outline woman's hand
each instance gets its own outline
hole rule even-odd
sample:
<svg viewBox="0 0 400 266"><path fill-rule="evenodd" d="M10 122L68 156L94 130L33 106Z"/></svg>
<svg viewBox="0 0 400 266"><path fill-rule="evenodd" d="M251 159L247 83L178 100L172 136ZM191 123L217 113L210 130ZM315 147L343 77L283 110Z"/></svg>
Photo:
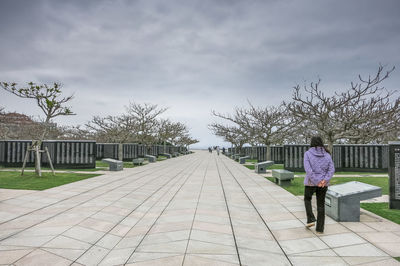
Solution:
<svg viewBox="0 0 400 266"><path fill-rule="evenodd" d="M326 186L326 182L327 181L323 180L319 182L318 187L325 187Z"/></svg>

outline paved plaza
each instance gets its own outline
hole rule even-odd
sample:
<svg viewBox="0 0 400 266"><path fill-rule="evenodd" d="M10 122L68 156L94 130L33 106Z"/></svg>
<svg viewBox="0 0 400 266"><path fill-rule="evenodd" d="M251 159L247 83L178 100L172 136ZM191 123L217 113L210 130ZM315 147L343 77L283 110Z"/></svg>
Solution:
<svg viewBox="0 0 400 266"><path fill-rule="evenodd" d="M400 226L384 219L364 212L360 223L338 223L327 217L324 235L317 235L314 229L306 229L304 206L302 200L223 155L218 156L204 151L198 151L193 154L107 174L43 191L22 191L0 190L0 264L14 265L228 265L400 265L393 257L400 256Z"/></svg>

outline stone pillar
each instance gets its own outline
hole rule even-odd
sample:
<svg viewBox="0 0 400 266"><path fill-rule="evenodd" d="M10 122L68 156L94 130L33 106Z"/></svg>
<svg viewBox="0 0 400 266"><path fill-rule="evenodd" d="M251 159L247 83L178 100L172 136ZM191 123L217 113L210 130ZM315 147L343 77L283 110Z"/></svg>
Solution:
<svg viewBox="0 0 400 266"><path fill-rule="evenodd" d="M389 168L388 166L389 174L389 209L400 209L400 141L394 141L389 143Z"/></svg>

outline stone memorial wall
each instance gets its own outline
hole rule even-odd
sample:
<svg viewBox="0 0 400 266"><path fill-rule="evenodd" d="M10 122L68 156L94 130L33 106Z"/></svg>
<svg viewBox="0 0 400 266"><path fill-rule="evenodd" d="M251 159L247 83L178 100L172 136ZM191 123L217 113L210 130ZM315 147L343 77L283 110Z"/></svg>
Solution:
<svg viewBox="0 0 400 266"><path fill-rule="evenodd" d="M388 145L380 144L373 145L365 144L353 145L334 145L333 147L332 156L336 171L361 171L384 172L388 170L388 155L389 149ZM309 145L303 144L305 145L295 145L271 146L271 160L275 162L275 164L284 164L285 169L292 171L304 171L303 160L304 153L309 149ZM259 162L267 160L267 150L266 146L256 146L252 147L244 147L240 150L237 148L228 148L228 152L231 154L239 154L243 156L248 156L252 159L257 159Z"/></svg>
<svg viewBox="0 0 400 266"><path fill-rule="evenodd" d="M271 161L274 161L275 164L283 164L284 162L284 147L282 146L272 146L270 147L271 151Z"/></svg>
<svg viewBox="0 0 400 266"><path fill-rule="evenodd" d="M400 209L400 142L398 141L396 142L389 142L389 205L390 209Z"/></svg>
<svg viewBox="0 0 400 266"><path fill-rule="evenodd" d="M47 140L43 142L41 149L48 148L54 167L59 168L95 168L96 159L100 160L104 158L110 158L118 160L119 144L113 143L97 143L94 141ZM0 165L7 167L21 167L23 162L26 151L29 145L33 142L29 140L6 140L0 142ZM133 143L125 143L123 146L123 160L130 161L136 158L143 157L148 154L146 150L145 145ZM186 147L176 147L167 145L164 150L164 145L152 145L150 148L150 155L158 156L166 150L172 152L186 152ZM34 166L35 159L33 150L28 155L27 162L27 166ZM48 165L47 157L42 153L41 155L43 167Z"/></svg>
<svg viewBox="0 0 400 266"><path fill-rule="evenodd" d="M242 150L242 155L250 157L248 158L250 159L257 159L256 148L257 147L243 147Z"/></svg>
<svg viewBox="0 0 400 266"><path fill-rule="evenodd" d="M54 166L56 168L91 168L95 167L96 149L94 141L75 141L53 140L47 140L42 143L42 150L47 147ZM22 166L27 147L33 143L28 140L7 140L0 143L0 165L7 167L18 167ZM28 153L27 166L34 166L34 151ZM42 165L48 166L48 161L47 156L41 153Z"/></svg>
<svg viewBox="0 0 400 266"><path fill-rule="evenodd" d="M128 161L130 161L134 159L138 158L138 146L140 145L133 143L128 143L123 144L123 160Z"/></svg>
<svg viewBox="0 0 400 266"><path fill-rule="evenodd" d="M332 155L336 171L387 171L388 167L388 145L355 145L334 145ZM303 162L304 158L304 154L308 149L310 145L284 145L284 152L285 156L284 165L285 169L292 171L304 171Z"/></svg>
<svg viewBox="0 0 400 266"><path fill-rule="evenodd" d="M110 158L118 160L119 145L114 143L96 143L96 159L99 160L100 160L104 158Z"/></svg>
<svg viewBox="0 0 400 266"><path fill-rule="evenodd" d="M267 150L266 146L254 146L252 147L244 147L241 149L233 147L234 148L228 148L227 151L230 154L239 154L243 156L249 156L251 160L252 159L256 159L259 162L266 161L267 159ZM274 161L277 164L283 164L284 162L284 150L283 146L272 146L270 147L271 151L271 156L270 160Z"/></svg>

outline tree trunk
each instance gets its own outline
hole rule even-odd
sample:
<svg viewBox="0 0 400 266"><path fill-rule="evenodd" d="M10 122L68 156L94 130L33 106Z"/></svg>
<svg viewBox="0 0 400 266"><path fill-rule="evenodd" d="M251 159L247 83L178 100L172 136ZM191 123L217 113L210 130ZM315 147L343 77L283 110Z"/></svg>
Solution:
<svg viewBox="0 0 400 266"><path fill-rule="evenodd" d="M328 141L328 149L331 153L333 156L333 141L329 140Z"/></svg>
<svg viewBox="0 0 400 266"><path fill-rule="evenodd" d="M48 128L50 120L50 119L51 118L47 117L44 123L45 127L39 140L37 141L36 142L37 143L35 151L35 173L39 176L41 177L41 156L39 151L41 147L43 141L47 133ZM36 141L32 141L34 142Z"/></svg>
<svg viewBox="0 0 400 266"><path fill-rule="evenodd" d="M271 161L271 148L270 144L266 144L266 159L267 161Z"/></svg>
<svg viewBox="0 0 400 266"><path fill-rule="evenodd" d="M118 160L123 161L123 143L119 143L118 148Z"/></svg>
<svg viewBox="0 0 400 266"><path fill-rule="evenodd" d="M39 151L40 147L38 144L35 149L35 172L39 177L43 176L41 174L41 156ZM42 142L37 142L40 143Z"/></svg>

